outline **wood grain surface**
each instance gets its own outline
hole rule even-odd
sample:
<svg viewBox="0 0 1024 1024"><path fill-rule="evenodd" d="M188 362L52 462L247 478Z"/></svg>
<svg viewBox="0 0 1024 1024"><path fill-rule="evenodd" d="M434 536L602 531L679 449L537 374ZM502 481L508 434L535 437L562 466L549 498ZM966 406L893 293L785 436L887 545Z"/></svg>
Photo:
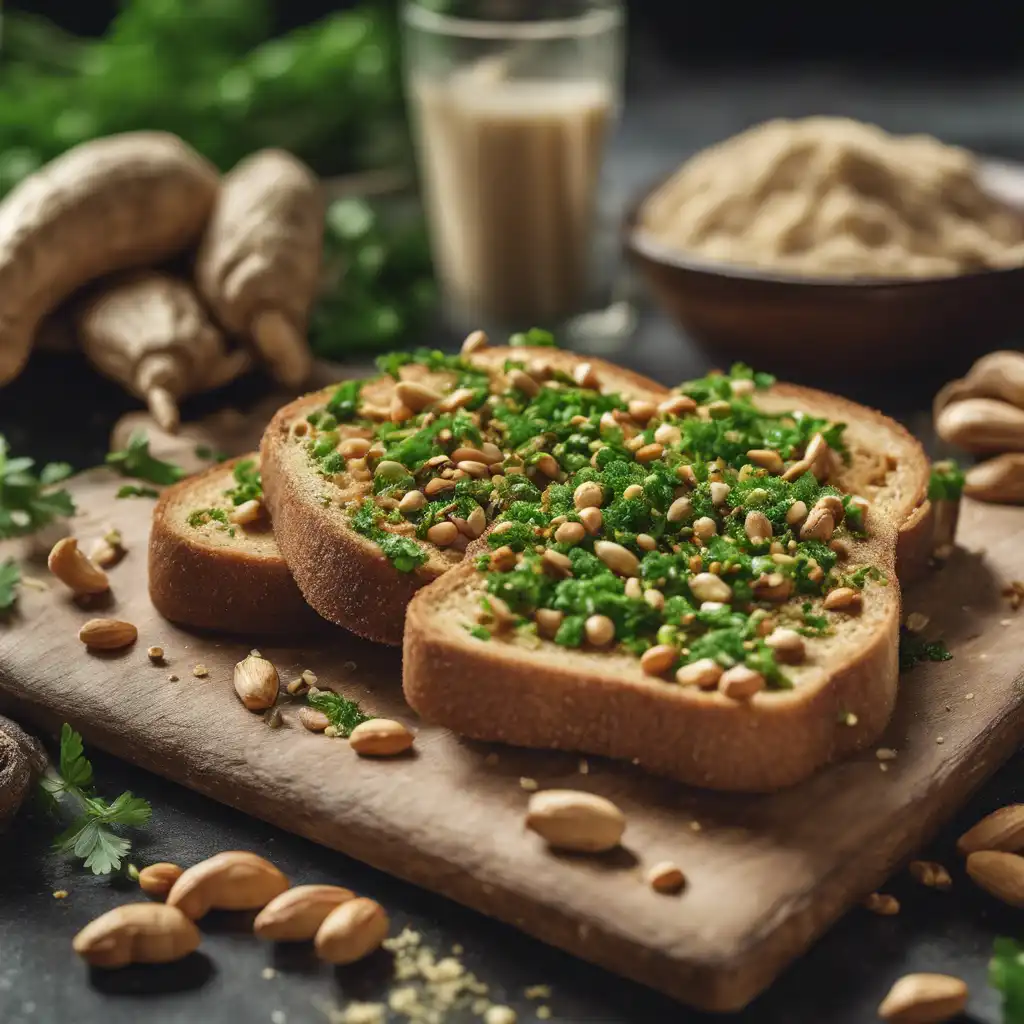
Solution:
<svg viewBox="0 0 1024 1024"><path fill-rule="evenodd" d="M147 600L144 562L151 501L113 499L118 481L100 469L71 481L80 510L73 532L87 542L113 524L122 530L129 554L112 572L113 596L103 609L79 607L41 565L25 564L25 574L47 582L47 589L24 586L18 613L0 629L0 706L52 730L66 719L84 734L86 741L226 803L511 923L548 942L706 1009L727 1010L744 1006L849 906L882 883L1019 744L1024 727L1021 715L1024 611L1014 615L999 592L1004 581L1024 578L1024 510L966 504L958 551L949 564L906 598L904 607L932 617L926 635L944 637L956 656L951 662L920 665L903 677L897 714L882 744L899 752L883 772L873 750L829 768L799 787L768 797L723 796L691 790L606 761L469 744L440 729L419 726L401 698L399 655L331 628L305 648L268 647L258 641L195 636L162 621ZM298 725L296 705L283 704L285 727L275 730L240 705L232 686L232 666L254 645L277 664L285 683L305 668L373 712L401 719L419 731L414 755L388 761L359 760L344 742L309 733ZM523 827L524 776L544 787L576 787L609 796L629 817L623 850L601 857L556 856ZM139 643L120 655L89 655L75 636L82 621L109 611L138 625ZM643 868L663 859L678 862L689 882L681 896L657 895L642 882ZM153 666L145 654L152 643L166 649L167 666ZM241 430L232 447L242 451L250 439ZM192 675L196 664L208 667L205 679Z"/></svg>

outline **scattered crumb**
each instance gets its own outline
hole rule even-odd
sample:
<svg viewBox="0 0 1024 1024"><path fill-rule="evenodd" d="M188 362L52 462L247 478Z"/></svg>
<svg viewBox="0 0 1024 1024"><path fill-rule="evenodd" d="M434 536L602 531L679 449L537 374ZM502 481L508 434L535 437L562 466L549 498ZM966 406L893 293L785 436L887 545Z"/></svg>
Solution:
<svg viewBox="0 0 1024 1024"><path fill-rule="evenodd" d="M272 979L277 976L277 971L273 967L267 966L262 969L261 973L261 977L266 980Z"/></svg>
<svg viewBox="0 0 1024 1024"><path fill-rule="evenodd" d="M543 1005L537 1008L536 1015L538 1019L546 1020L551 1018L552 1014L550 1007Z"/></svg>
<svg viewBox="0 0 1024 1024"><path fill-rule="evenodd" d="M691 831L696 832L702 832L702 826L700 822L696 821L691 821L690 826Z"/></svg>
<svg viewBox="0 0 1024 1024"><path fill-rule="evenodd" d="M1017 580L1013 580L1003 587L1001 591L1001 595L1006 598L1011 609L1015 611L1019 609L1024 601L1024 581Z"/></svg>
<svg viewBox="0 0 1024 1024"><path fill-rule="evenodd" d="M308 669L302 671L300 678L308 686L314 686L318 683L318 678L316 674L310 670Z"/></svg>
<svg viewBox="0 0 1024 1024"><path fill-rule="evenodd" d="M200 678L208 677L209 672L206 666L202 664L197 664L192 671L193 676Z"/></svg>
<svg viewBox="0 0 1024 1024"><path fill-rule="evenodd" d="M272 1024L286 1024L287 1016L285 1012L279 1009L272 1011L270 1019Z"/></svg>
<svg viewBox="0 0 1024 1024"><path fill-rule="evenodd" d="M580 759L578 766L578 773L584 775L589 774L589 762L585 759Z"/></svg>
<svg viewBox="0 0 1024 1024"><path fill-rule="evenodd" d="M40 591L48 591L49 587L47 583L37 578L29 576L22 576L21 581L22 585Z"/></svg>
<svg viewBox="0 0 1024 1024"><path fill-rule="evenodd" d="M521 777L519 781L520 787L527 792L533 792L539 790L539 784L535 779L527 777Z"/></svg>
<svg viewBox="0 0 1024 1024"><path fill-rule="evenodd" d="M856 714L852 712L848 712L844 717L844 724L849 727L855 726L860 722Z"/></svg>
<svg viewBox="0 0 1024 1024"><path fill-rule="evenodd" d="M526 988L524 993L527 999L533 1000L550 998L552 993L550 986L545 984L539 984Z"/></svg>
<svg viewBox="0 0 1024 1024"><path fill-rule="evenodd" d="M928 625L930 621L929 616L919 612L911 612L907 617L905 623L907 630L914 633L918 633L924 630Z"/></svg>
<svg viewBox="0 0 1024 1024"><path fill-rule="evenodd" d="M927 887L945 891L951 888L952 880L946 868L940 863L928 861L915 860L910 862L908 869L911 876L918 882Z"/></svg>
<svg viewBox="0 0 1024 1024"><path fill-rule="evenodd" d="M946 704L944 705L945 711L949 712L952 710L952 706L950 704Z"/></svg>
<svg viewBox="0 0 1024 1024"><path fill-rule="evenodd" d="M281 709L275 706L267 710L263 716L263 720L268 727L274 729L281 727L283 721Z"/></svg>
<svg viewBox="0 0 1024 1024"><path fill-rule="evenodd" d="M654 865L646 873L645 880L652 890L661 894L670 895L679 893L684 887L686 883L685 876L681 869L671 861L665 861Z"/></svg>
<svg viewBox="0 0 1024 1024"><path fill-rule="evenodd" d="M875 892L866 897L863 904L866 909L873 913L883 916L892 916L900 913L900 905L898 900L892 895Z"/></svg>
<svg viewBox="0 0 1024 1024"><path fill-rule="evenodd" d="M880 761L888 761L895 760L899 754L895 749L889 748L879 748L875 750L876 758Z"/></svg>
<svg viewBox="0 0 1024 1024"><path fill-rule="evenodd" d="M881 772L886 773L889 769L889 765L884 762L879 762L878 766Z"/></svg>
<svg viewBox="0 0 1024 1024"><path fill-rule="evenodd" d="M487 1009L483 1016L484 1024L516 1024L517 1019L517 1015L515 1011L509 1007L501 1005L494 1005Z"/></svg>
<svg viewBox="0 0 1024 1024"><path fill-rule="evenodd" d="M459 943L453 945L451 949L452 955L457 956L462 955L464 951L464 947Z"/></svg>
<svg viewBox="0 0 1024 1024"><path fill-rule="evenodd" d="M64 890L57 890L52 893L53 898L58 900L62 900L67 899L69 895L68 891Z"/></svg>
<svg viewBox="0 0 1024 1024"><path fill-rule="evenodd" d="M937 737L936 738L936 743L940 745L944 743L945 739L944 736L939 736Z"/></svg>
<svg viewBox="0 0 1024 1024"><path fill-rule="evenodd" d="M165 652L161 646L150 646L147 651L147 656L155 663L159 663L163 661Z"/></svg>
<svg viewBox="0 0 1024 1024"><path fill-rule="evenodd" d="M1009 618L1000 620L1000 626L1007 627L1013 624L1013 620Z"/></svg>
<svg viewBox="0 0 1024 1024"><path fill-rule="evenodd" d="M973 700L975 696L973 692L970 692L965 695L965 700L969 701Z"/></svg>
<svg viewBox="0 0 1024 1024"><path fill-rule="evenodd" d="M492 752L487 754L485 758L485 763L489 766L496 766L499 762L499 757L497 753Z"/></svg>
<svg viewBox="0 0 1024 1024"><path fill-rule="evenodd" d="M167 677L169 682L175 682L179 681L179 677L175 674L171 674Z"/></svg>

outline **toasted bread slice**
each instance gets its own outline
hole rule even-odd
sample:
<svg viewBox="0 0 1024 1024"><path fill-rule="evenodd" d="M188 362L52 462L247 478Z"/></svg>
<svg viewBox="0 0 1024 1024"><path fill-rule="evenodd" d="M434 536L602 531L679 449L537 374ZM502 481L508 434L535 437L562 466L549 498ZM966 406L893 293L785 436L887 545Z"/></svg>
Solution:
<svg viewBox="0 0 1024 1024"><path fill-rule="evenodd" d="M233 475L237 465L250 461L259 464L256 452L212 467L165 490L154 509L149 548L149 591L154 607L168 620L186 626L249 635L284 635L308 631L322 622L304 601L279 550L265 509L254 522L237 526L227 518L235 509L226 493L238 485ZM209 516L211 508L222 513L225 521Z"/></svg>
<svg viewBox="0 0 1024 1024"><path fill-rule="evenodd" d="M350 510L370 492L371 484L346 472L327 478L316 471L306 447L309 436L307 416L324 406L336 389L330 388L296 400L278 411L266 430L261 447L264 487L280 548L306 600L325 618L369 639L394 645L402 642L406 606L418 590L465 560L465 546L441 548L417 537L408 523L382 524L385 531L407 538L425 553L425 561L410 572L399 571L382 553L378 544L352 529ZM628 399L648 399L656 402L665 397L668 390L646 378L596 358L585 358L554 349L495 347L466 356L467 361L489 377L492 392L507 388L506 360L540 360L550 369L571 375L582 364L590 364L603 393L616 392ZM378 423L388 420L397 382L384 374L366 381L361 389L361 410ZM399 369L400 380L417 383L450 394L458 375L449 369L435 370L418 363L407 363ZM359 425L341 424L336 428L341 439L373 436L364 417Z"/></svg>
<svg viewBox="0 0 1024 1024"><path fill-rule="evenodd" d="M469 562L415 597L409 608L404 647L404 688L408 703L424 717L471 738L530 747L577 751L630 760L647 769L691 784L725 790L770 791L798 782L825 763L875 741L889 719L896 695L900 598L896 577L897 532L907 510L918 502L923 455L911 436L880 414L822 393L781 384L750 397L760 409L777 414L793 410L847 425L843 436L851 454L849 467L833 465L835 483L870 499L866 538L856 529L842 531L838 580L827 574L818 594L798 594L783 602L739 601L732 609L770 615L776 625L816 633L826 619L828 635L804 635L800 663L780 666L789 688L765 689L739 697L680 683L644 671L637 656L621 647L570 646L543 639L540 618L531 625L529 613L513 630L494 613L493 594L516 593L499 589L488 594L485 575ZM870 566L881 575L861 574L858 603L841 611L823 608L824 592ZM742 552L746 541L734 531L750 510L742 507L733 517L733 541ZM727 529L731 499L725 498L717 515L722 532ZM775 536L796 538L776 512ZM675 664L686 665L689 649L677 647ZM751 632L751 655L761 656L761 642ZM719 562L718 574L729 580L729 566ZM681 542L684 556L691 551L692 537ZM726 475L739 494L739 477ZM751 543L750 553L766 550ZM706 556L699 570L709 571Z"/></svg>

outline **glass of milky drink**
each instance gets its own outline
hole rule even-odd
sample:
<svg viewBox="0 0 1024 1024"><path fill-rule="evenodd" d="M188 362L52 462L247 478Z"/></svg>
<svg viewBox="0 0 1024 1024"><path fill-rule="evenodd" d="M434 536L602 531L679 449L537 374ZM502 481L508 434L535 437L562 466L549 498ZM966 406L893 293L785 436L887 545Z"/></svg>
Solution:
<svg viewBox="0 0 1024 1024"><path fill-rule="evenodd" d="M585 307L589 281L590 245L604 145L620 103L623 56L621 1L615 0L409 0L404 7L404 48L406 79L435 262L449 320L459 327L487 326L496 331L534 325L553 326Z"/></svg>

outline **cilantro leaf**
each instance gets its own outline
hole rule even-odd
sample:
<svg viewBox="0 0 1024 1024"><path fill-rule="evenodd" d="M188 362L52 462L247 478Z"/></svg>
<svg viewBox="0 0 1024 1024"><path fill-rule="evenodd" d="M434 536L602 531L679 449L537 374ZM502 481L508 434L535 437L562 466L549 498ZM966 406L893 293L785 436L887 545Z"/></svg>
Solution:
<svg viewBox="0 0 1024 1024"><path fill-rule="evenodd" d="M144 498L159 498L159 491L149 487L127 484L120 487L116 493L115 498L120 499L135 497Z"/></svg>
<svg viewBox="0 0 1024 1024"><path fill-rule="evenodd" d="M994 944L993 955L989 965L989 983L1003 995L1003 1019L1006 1024L1024 1024L1024 947L1013 940L1006 938L997 938Z"/></svg>
<svg viewBox="0 0 1024 1024"><path fill-rule="evenodd" d="M59 835L53 844L58 851L71 853L96 875L108 874L119 869L131 848L131 842L114 831L114 827L130 827L143 825L149 821L152 812L149 804L126 790L110 804L92 793L93 771L91 763L85 756L81 736L65 723L62 728L58 771L49 770L40 783L40 794L49 801L52 809L60 807L62 798L75 808L78 815L72 825Z"/></svg>
<svg viewBox="0 0 1024 1024"><path fill-rule="evenodd" d="M10 611L13 607L17 599L21 576L20 569L12 557L0 562L0 614Z"/></svg>
<svg viewBox="0 0 1024 1024"><path fill-rule="evenodd" d="M332 691L321 690L311 691L307 695L307 703L327 716L331 723L343 738L349 736L356 726L370 720L374 717L364 713L358 704Z"/></svg>
<svg viewBox="0 0 1024 1024"><path fill-rule="evenodd" d="M135 431L130 437L126 448L121 451L110 452L106 457L106 464L115 468L124 476L132 477L160 485L170 485L181 479L186 475L184 470L175 464L158 459L150 454L148 437L141 431Z"/></svg>
<svg viewBox="0 0 1024 1024"><path fill-rule="evenodd" d="M26 457L14 458L9 457L6 439L0 434L0 539L29 534L52 522L55 518L71 516L75 513L75 505L67 490L49 490L53 485L67 477L71 472L71 467L65 463L45 464L38 477L33 475L34 460Z"/></svg>

